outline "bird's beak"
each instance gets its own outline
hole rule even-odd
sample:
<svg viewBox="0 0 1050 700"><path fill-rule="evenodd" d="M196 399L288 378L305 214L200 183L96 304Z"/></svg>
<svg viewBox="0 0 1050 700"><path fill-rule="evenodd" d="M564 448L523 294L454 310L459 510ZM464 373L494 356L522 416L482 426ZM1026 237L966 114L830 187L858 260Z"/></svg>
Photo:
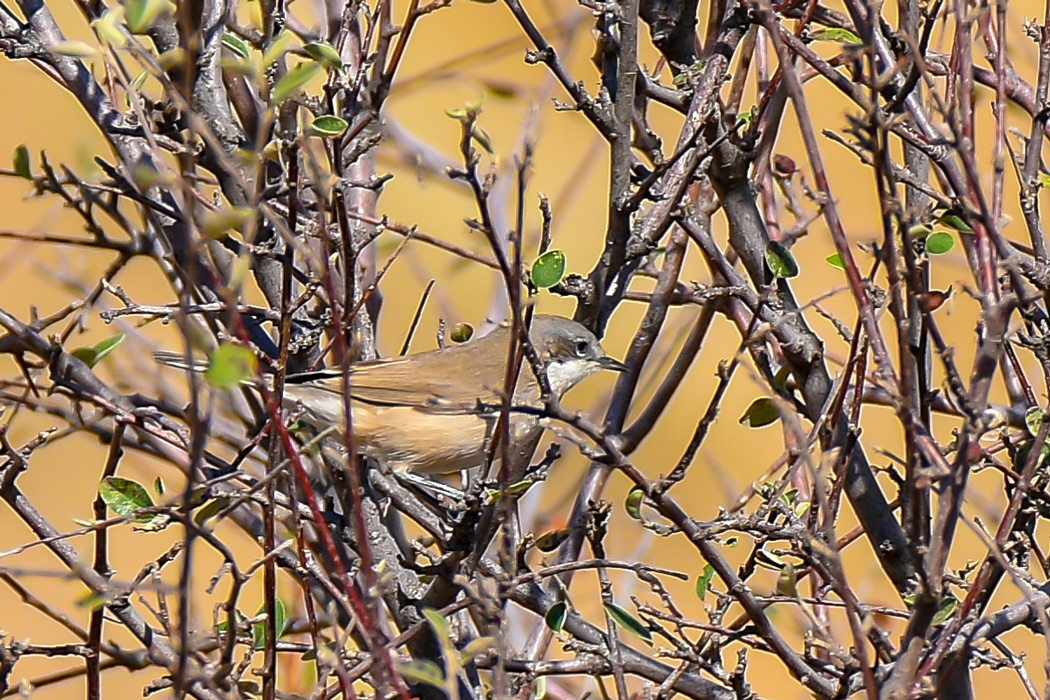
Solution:
<svg viewBox="0 0 1050 700"><path fill-rule="evenodd" d="M598 360L598 363L601 368L615 371L622 372L627 370L627 366L618 360L609 356L604 356Z"/></svg>

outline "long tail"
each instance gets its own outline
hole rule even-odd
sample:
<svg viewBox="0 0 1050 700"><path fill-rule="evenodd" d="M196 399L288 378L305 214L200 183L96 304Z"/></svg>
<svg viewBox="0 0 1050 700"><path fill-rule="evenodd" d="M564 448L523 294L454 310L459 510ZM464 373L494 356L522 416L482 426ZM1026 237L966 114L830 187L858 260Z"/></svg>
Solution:
<svg viewBox="0 0 1050 700"><path fill-rule="evenodd" d="M154 357L157 362L163 365L183 370L189 370L199 373L203 373L208 369L209 363L206 359L195 358L189 363L186 362L186 356L182 353L171 351L159 351L154 353Z"/></svg>

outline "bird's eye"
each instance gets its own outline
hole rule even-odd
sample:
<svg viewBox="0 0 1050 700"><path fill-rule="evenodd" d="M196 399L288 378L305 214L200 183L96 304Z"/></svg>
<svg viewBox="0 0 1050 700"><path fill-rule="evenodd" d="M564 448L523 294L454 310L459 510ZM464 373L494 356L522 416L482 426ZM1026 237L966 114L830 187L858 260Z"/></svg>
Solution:
<svg viewBox="0 0 1050 700"><path fill-rule="evenodd" d="M587 355L589 348L589 343L585 340L580 340L576 342L575 348L575 352L578 357L584 357Z"/></svg>

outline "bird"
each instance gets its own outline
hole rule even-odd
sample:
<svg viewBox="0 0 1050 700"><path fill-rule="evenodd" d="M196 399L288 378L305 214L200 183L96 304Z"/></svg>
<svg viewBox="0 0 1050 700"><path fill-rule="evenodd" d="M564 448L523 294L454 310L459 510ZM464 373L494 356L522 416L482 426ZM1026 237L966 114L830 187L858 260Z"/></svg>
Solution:
<svg viewBox="0 0 1050 700"><path fill-rule="evenodd" d="M497 424L506 381L506 368L513 329L506 321L485 336L443 348L400 357L355 363L349 367L348 383L352 409L352 428L356 452L380 462L394 472L428 476L446 474L482 465ZM624 371L626 365L608 355L592 332L574 320L554 315L535 315L528 335L544 370L551 394L558 399L587 377L602 370ZM300 419L320 432L332 428L342 433L345 427L342 371L334 369L288 375L284 392L285 408L300 414ZM543 390L527 357L523 361L513 394L509 433L511 446L527 445L542 432ZM183 357L169 356L160 361L174 365L182 364ZM530 410L512 410L516 405Z"/></svg>

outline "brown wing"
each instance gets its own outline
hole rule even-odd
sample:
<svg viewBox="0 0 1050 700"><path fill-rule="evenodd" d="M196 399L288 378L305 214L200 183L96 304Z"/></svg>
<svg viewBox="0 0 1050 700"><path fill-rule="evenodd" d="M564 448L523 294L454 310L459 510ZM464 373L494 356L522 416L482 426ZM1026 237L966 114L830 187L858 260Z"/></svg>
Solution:
<svg viewBox="0 0 1050 700"><path fill-rule="evenodd" d="M504 329L497 329L485 337L465 344L400 358L355 364L350 371L350 388L353 401L380 406L403 406L438 412L469 412L475 409L479 400L485 403L498 403L503 385L508 336ZM308 404L313 400L326 400L328 394L338 396L341 387L338 371L328 371L290 377L286 392L289 398Z"/></svg>

